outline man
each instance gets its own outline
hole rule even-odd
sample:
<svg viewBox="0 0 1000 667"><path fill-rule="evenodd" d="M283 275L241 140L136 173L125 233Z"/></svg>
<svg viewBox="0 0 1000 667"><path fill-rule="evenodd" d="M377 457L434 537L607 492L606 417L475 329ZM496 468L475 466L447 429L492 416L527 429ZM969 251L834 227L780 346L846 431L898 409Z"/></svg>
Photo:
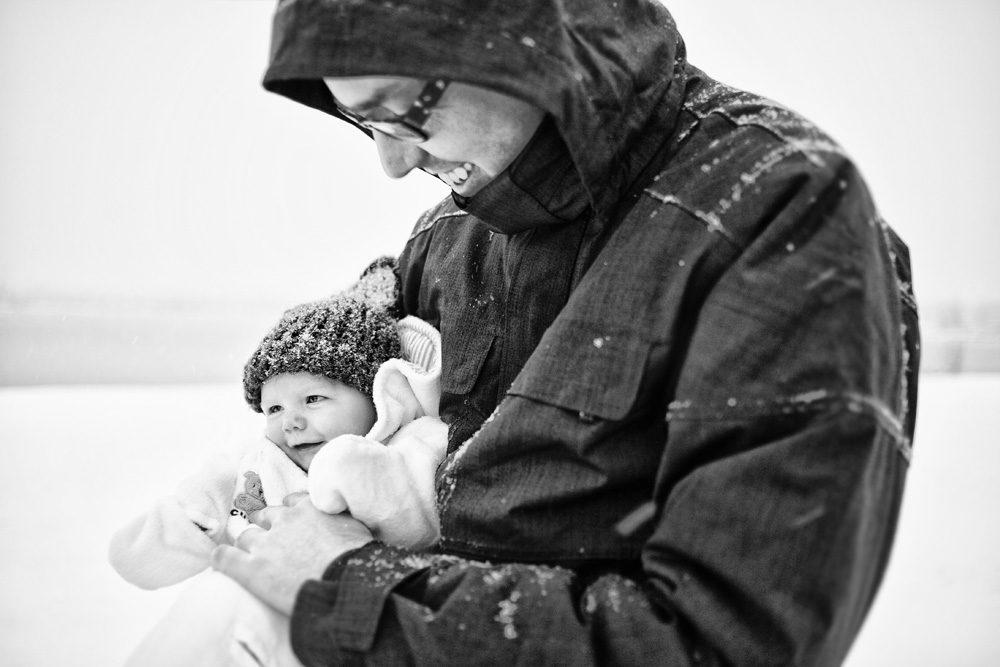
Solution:
<svg viewBox="0 0 1000 667"><path fill-rule="evenodd" d="M441 417L449 424L449 455L436 480L443 537L435 554L411 554L377 544L363 525L346 516L325 516L297 497L256 517L261 527L214 555L215 566L292 618L292 645L304 664L582 664L841 664L869 608L889 557L912 442L919 346L906 248L878 216L858 171L840 147L807 121L767 100L720 85L690 64L670 15L656 1L515 2L287 0L278 5L265 87L370 131L387 173L395 178L421 168L451 185L454 194L421 218L399 259L403 309L436 324L443 338Z"/></svg>

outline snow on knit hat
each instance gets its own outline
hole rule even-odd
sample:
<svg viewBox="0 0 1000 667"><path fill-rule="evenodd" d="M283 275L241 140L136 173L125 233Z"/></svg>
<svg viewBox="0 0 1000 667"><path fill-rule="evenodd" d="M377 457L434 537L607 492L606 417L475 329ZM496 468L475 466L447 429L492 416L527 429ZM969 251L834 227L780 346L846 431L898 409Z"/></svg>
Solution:
<svg viewBox="0 0 1000 667"><path fill-rule="evenodd" d="M264 338L244 368L244 397L253 410L261 413L261 387L269 378L281 373L306 372L339 381L371 396L374 377L382 362L400 355L400 343L395 323L399 290L394 259L384 256L368 267L356 284L343 292L321 300L300 305L286 311L280 320Z"/></svg>

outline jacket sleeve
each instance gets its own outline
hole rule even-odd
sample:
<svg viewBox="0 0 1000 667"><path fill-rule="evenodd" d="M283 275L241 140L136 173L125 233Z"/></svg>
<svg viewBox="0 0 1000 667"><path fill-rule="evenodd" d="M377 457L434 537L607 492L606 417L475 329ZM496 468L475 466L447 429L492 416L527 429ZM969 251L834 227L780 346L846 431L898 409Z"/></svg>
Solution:
<svg viewBox="0 0 1000 667"><path fill-rule="evenodd" d="M443 555L416 554L373 543L334 562L321 581L309 582L301 589L293 616L293 646L304 665L530 665L534 666L791 664L839 666L867 610L888 557L905 467L890 437L874 416L843 413L814 413L792 432L774 432L772 440L694 470L660 506L642 556L642 572L593 571L518 563L493 564Z"/></svg>
<svg viewBox="0 0 1000 667"><path fill-rule="evenodd" d="M113 535L109 548L109 560L113 568L128 582L145 589L155 589L179 583L209 567L209 556L216 545L228 541L225 530L235 488L237 457L235 453L213 455L200 471L180 483L174 494L158 498L150 509L129 521Z"/></svg>
<svg viewBox="0 0 1000 667"><path fill-rule="evenodd" d="M691 419L677 429L699 439L701 456L725 441L727 452L692 468L656 505L650 535L643 550L641 572L577 570L521 563L490 564L446 555L417 554L375 543L337 559L320 581L308 582L300 591L293 617L293 646L304 665L591 665L840 664L868 609L888 559L906 468L893 428L863 404L845 404L798 412L793 418L720 421Z"/></svg>
<svg viewBox="0 0 1000 667"><path fill-rule="evenodd" d="M474 561L448 554L416 554L375 542L336 560L319 581L307 582L300 591L292 619L292 645L304 665L812 665L840 665L873 600L889 556L908 465L919 345L904 246L857 202L831 195L811 222L800 216L772 225L712 288L702 301L667 410L669 433L657 473L640 566L604 569ZM783 394L778 390L817 383L830 389ZM849 254L838 247L856 235L867 235Z"/></svg>

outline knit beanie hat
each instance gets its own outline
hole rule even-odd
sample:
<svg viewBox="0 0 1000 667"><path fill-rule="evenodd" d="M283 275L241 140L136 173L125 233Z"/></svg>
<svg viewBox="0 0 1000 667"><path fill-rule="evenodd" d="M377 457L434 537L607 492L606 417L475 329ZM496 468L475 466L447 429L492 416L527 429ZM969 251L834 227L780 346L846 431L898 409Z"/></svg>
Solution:
<svg viewBox="0 0 1000 667"><path fill-rule="evenodd" d="M244 368L244 397L253 410L261 412L261 386L270 378L281 373L307 372L341 382L371 397L374 377L382 362L400 356L399 336L395 325L399 292L398 279L395 273L395 260L384 256L368 267L355 285L343 292L321 300L300 305L288 310L264 338Z"/></svg>

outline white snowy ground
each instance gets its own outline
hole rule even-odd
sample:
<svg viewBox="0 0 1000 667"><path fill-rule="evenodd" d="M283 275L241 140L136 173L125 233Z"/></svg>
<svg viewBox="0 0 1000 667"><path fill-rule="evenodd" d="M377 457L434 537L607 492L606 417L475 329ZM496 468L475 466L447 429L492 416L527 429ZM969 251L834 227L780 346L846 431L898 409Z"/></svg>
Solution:
<svg viewBox="0 0 1000 667"><path fill-rule="evenodd" d="M105 561L106 543L114 528L159 495L170 491L175 480L201 460L205 443L224 442L258 432L261 419L244 406L238 385L0 387L0 428L3 457L0 470L0 620L0 665L7 667L90 666L115 667L178 593L176 588L151 593L132 588L117 578ZM976 667L1000 664L1000 443L993 423L1000 415L1000 375L925 375L922 380L917 437L900 529L888 575L869 620L848 662L848 667Z"/></svg>

